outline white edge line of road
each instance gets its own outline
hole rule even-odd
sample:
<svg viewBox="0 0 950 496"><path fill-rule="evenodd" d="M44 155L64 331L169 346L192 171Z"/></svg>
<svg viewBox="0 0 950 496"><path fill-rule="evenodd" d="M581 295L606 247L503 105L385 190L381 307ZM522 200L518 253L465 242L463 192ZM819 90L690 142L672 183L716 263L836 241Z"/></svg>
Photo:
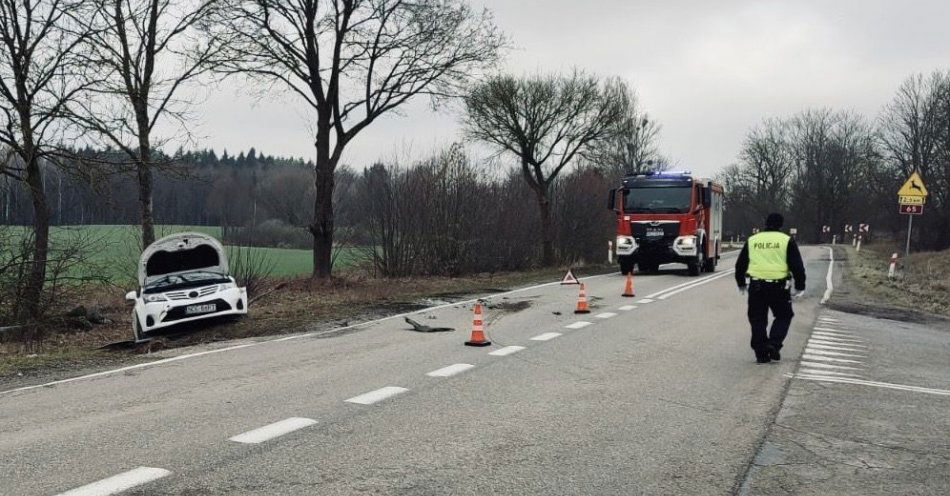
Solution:
<svg viewBox="0 0 950 496"><path fill-rule="evenodd" d="M168 476L172 473L166 469L147 467L139 467L129 471L61 493L57 496L101 496L112 495L155 480Z"/></svg>
<svg viewBox="0 0 950 496"><path fill-rule="evenodd" d="M699 280L695 281L691 284L672 291L665 292L656 298L660 300L664 300L679 293L686 291L726 276L731 275L735 272L735 269L731 269L724 272L703 278Z"/></svg>
<svg viewBox="0 0 950 496"><path fill-rule="evenodd" d="M473 303L480 301L551 286L560 285L560 281L519 288L506 292L491 294L467 300L439 305L342 327L278 338L264 340L218 349L180 355L145 363L138 364L50 382L0 391L0 396L20 392L105 376L137 369L162 365L172 362L264 344L311 337L331 332L336 332L370 326L383 322L451 307ZM594 279L617 274L617 271L588 277L584 279Z"/></svg>
<svg viewBox="0 0 950 496"><path fill-rule="evenodd" d="M294 431L316 424L318 422L312 419L297 417L292 417L228 438L232 441L245 444L258 444Z"/></svg>
<svg viewBox="0 0 950 496"><path fill-rule="evenodd" d="M832 294L833 290L833 276L834 256L834 252L833 248L829 247L829 262L828 269L826 277L826 289L820 302L821 305L825 305L830 298Z"/></svg>
<svg viewBox="0 0 950 496"><path fill-rule="evenodd" d="M849 378L845 377L832 377L821 375L799 373L789 376L796 378L814 381L839 383L861 385L891 389L945 396L950 396L950 390L920 387L900 384L888 383Z"/></svg>

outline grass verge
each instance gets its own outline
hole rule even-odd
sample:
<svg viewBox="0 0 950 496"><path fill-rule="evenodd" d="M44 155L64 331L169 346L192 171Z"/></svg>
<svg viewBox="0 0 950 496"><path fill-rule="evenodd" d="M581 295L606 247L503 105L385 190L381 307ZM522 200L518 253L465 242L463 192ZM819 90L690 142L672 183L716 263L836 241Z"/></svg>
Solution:
<svg viewBox="0 0 950 496"><path fill-rule="evenodd" d="M912 253L908 258L900 258L896 275L893 279L888 278L889 259L892 253L900 252L896 245L884 244L865 245L859 253L850 245L843 248L850 263L849 280L861 294L872 300L863 303L900 309L909 314L923 312L950 317L950 251Z"/></svg>

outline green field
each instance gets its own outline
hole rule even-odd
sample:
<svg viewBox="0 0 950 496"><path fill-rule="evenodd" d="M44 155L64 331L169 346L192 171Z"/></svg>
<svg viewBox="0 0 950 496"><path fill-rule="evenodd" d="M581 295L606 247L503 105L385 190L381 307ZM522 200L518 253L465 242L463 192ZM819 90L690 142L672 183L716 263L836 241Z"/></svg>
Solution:
<svg viewBox="0 0 950 496"><path fill-rule="evenodd" d="M128 284L135 280L136 267L141 249L140 228L132 225L85 225L51 227L51 247L80 244L87 259L84 270L72 270L68 273L75 276L87 275L90 270L116 284ZM256 260L263 258L265 264L273 269L270 275L277 276L307 275L312 271L312 254L311 250L228 246L229 256L233 259L243 250L249 250L249 258ZM216 226L193 226L161 225L156 227L156 238L179 232L200 232L221 239L221 228ZM356 255L355 250L348 250L340 254L335 268L341 268L353 263ZM5 226L23 234L28 233L28 228L17 226ZM231 260L232 269L236 263Z"/></svg>

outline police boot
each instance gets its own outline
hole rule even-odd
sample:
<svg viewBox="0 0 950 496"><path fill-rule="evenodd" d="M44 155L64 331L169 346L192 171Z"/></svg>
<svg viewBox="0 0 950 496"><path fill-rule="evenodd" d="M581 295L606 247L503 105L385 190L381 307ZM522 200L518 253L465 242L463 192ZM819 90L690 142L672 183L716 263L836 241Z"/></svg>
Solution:
<svg viewBox="0 0 950 496"><path fill-rule="evenodd" d="M755 350L756 362L759 363L768 363L771 361L770 354L768 350Z"/></svg>
<svg viewBox="0 0 950 496"><path fill-rule="evenodd" d="M770 345L766 350L771 361L781 361L781 356L778 348Z"/></svg>

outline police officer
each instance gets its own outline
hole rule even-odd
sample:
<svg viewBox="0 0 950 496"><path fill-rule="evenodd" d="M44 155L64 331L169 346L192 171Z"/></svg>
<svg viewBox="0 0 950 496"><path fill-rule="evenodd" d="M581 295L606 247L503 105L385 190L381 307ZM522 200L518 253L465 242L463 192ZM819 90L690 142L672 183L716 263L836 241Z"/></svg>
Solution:
<svg viewBox="0 0 950 496"><path fill-rule="evenodd" d="M780 231L783 224L783 217L777 213L768 214L764 231L749 237L738 257L735 274L740 294L748 294L748 317L751 327L751 344L758 363L766 363L780 360L780 349L789 329L793 315L790 276L794 278L795 298L799 298L804 294L806 277L802 258L796 243L790 236ZM767 333L769 309L773 315L771 331ZM747 275L749 280L747 289Z"/></svg>

